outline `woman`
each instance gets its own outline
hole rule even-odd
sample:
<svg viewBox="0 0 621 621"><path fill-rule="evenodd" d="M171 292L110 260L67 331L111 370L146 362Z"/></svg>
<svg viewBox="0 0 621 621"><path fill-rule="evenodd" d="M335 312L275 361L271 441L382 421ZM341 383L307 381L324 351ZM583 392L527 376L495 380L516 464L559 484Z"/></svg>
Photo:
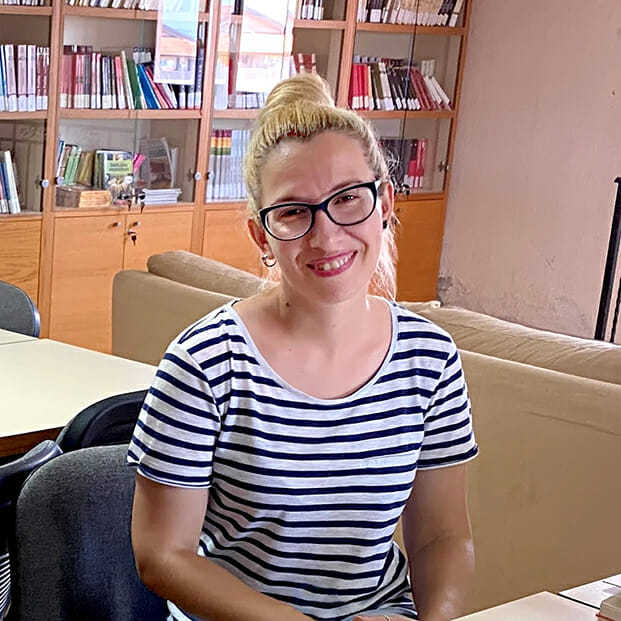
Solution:
<svg viewBox="0 0 621 621"><path fill-rule="evenodd" d="M280 284L261 294L217 309L180 334L167 350L144 406L129 451L129 461L139 464L131 532L140 577L153 591L170 600L171 620L206 619L213 621L258 621L349 620L364 621L444 620L460 616L473 565L472 544L465 499L465 462L476 454L466 390L456 347L444 331L391 302L368 294L369 288L394 287L394 269L391 262L393 193L385 160L370 129L355 113L335 108L325 82L313 75L301 75L277 84L257 122L246 161L250 232L268 266L279 264ZM391 539L401 514L413 588L408 583L408 563Z"/></svg>

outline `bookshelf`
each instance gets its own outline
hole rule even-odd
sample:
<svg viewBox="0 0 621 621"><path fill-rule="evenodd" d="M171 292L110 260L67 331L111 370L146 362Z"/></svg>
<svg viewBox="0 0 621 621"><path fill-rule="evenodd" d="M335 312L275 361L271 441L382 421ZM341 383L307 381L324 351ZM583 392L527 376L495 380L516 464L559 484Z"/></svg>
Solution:
<svg viewBox="0 0 621 621"><path fill-rule="evenodd" d="M150 254L181 248L221 260L256 273L265 273L256 251L246 233L244 203L239 170L246 137L261 104L261 95L252 91L257 75L286 76L292 67L288 51L300 59L313 59L317 71L329 81L338 106L350 105L353 65L358 58L434 59L436 77L451 98L450 108L430 110L361 109L357 112L371 121L380 136L405 141L426 139L425 183L397 197L396 211L401 223L397 241L401 258L398 267L399 298L411 300L435 298L453 146L457 121L471 0L465 0L455 27L359 21L359 0L324 0L321 19L303 19L295 0L282 0L282 13L263 10L265 3L246 0L240 15L234 0L212 0L201 7L199 22L202 26L204 53L200 106L189 109L106 108L67 106L62 78L67 46L90 46L91 52L112 56L155 45L157 11L79 6L53 0L46 6L0 5L0 44L28 44L50 48L46 110L0 111L0 149L14 152L22 201L20 213L0 214L0 278L21 286L36 300L41 312L43 336L105 351L110 349L111 285L114 274L121 269L145 269ZM142 139L158 140L163 136L176 154L175 186L182 190L178 202L163 205L68 208L57 205L59 141L80 146L81 150L112 149L139 152ZM229 159L225 167L218 158L224 151ZM232 78L228 73L229 63L236 69Z"/></svg>

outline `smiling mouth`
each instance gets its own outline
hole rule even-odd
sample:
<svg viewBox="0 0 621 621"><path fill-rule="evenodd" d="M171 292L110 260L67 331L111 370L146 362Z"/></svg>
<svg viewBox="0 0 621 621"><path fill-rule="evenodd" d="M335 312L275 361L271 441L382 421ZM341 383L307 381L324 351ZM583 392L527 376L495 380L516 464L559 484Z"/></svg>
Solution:
<svg viewBox="0 0 621 621"><path fill-rule="evenodd" d="M313 263L308 265L312 269L321 272L328 272L337 271L341 269L349 263L350 263L354 256L355 252L350 253L328 261L318 262Z"/></svg>

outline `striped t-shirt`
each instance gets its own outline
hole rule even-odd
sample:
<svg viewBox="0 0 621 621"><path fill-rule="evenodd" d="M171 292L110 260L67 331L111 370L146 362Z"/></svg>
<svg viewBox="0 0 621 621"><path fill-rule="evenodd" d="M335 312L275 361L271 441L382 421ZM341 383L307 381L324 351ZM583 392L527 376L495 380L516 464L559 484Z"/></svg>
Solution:
<svg viewBox="0 0 621 621"><path fill-rule="evenodd" d="M392 336L387 355L374 376L354 393L342 398L325 399L309 396L285 382L264 360L231 303L202 318L176 338L167 349L144 404L128 453L129 462L138 464L138 473L157 482L184 487L209 488L209 500L198 551L260 592L286 602L314 619L336 621L366 610L392 606L414 615L406 560L391 538L411 490L416 470L462 463L478 453L472 430L469 402L458 352L451 338L441 328L391 302ZM170 603L171 618L185 621L188 617Z"/></svg>

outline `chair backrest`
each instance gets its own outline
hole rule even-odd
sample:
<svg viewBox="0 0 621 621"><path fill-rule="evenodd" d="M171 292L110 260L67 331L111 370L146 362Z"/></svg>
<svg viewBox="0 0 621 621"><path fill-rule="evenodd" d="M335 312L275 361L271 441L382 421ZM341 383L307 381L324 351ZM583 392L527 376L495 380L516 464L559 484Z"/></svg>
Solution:
<svg viewBox="0 0 621 621"><path fill-rule="evenodd" d="M38 337L40 332L40 318L38 310L35 304L25 291L14 285L4 281L0 281L0 328L34 337Z"/></svg>
<svg viewBox="0 0 621 621"><path fill-rule="evenodd" d="M64 453L81 448L97 446L129 443L147 390L141 390L133 392L116 395L101 400L89 406L77 414L61 431L56 441Z"/></svg>
<svg viewBox="0 0 621 621"><path fill-rule="evenodd" d="M18 498L16 508L15 543L13 553L13 600L9 618L15 621L47 621L54 619L69 621L158 621L167 618L166 603L143 586L136 572L130 537L130 522L136 469L126 464L127 445L84 448L64 454L43 465L24 484Z"/></svg>
<svg viewBox="0 0 621 621"><path fill-rule="evenodd" d="M56 443L50 440L44 440L25 454L13 461L0 466L0 619L4 618L11 598L11 561L9 551L10 535L13 531L14 522L15 502L22 485L29 475L39 467L62 452Z"/></svg>

